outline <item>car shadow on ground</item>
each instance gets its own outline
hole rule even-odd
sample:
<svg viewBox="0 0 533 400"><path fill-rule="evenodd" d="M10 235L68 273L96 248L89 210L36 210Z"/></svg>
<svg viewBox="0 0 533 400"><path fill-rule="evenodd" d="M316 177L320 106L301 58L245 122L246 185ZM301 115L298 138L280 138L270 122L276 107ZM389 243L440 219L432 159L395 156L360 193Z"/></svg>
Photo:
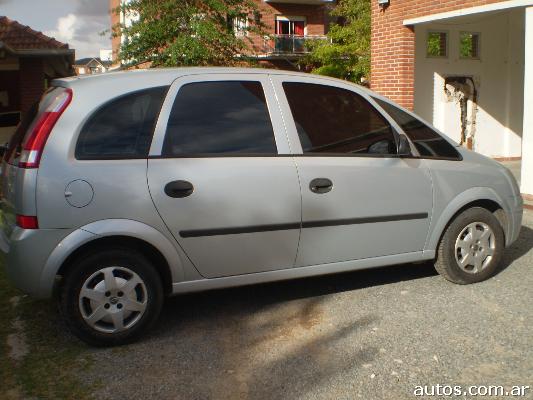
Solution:
<svg viewBox="0 0 533 400"><path fill-rule="evenodd" d="M167 321L175 319L178 324L183 323L184 308L192 311L186 313L193 319L195 315L218 314L227 314L228 312L247 313L277 304L302 299L308 299L338 293L404 281L424 278L433 276L437 274L433 267L432 263L419 263L417 264L407 264L313 277L239 287L182 295L167 299L163 312L163 320Z"/></svg>
<svg viewBox="0 0 533 400"><path fill-rule="evenodd" d="M317 277L204 292L174 297L167 301L156 329L149 335L148 342L154 341L162 346L178 346L177 353L187 361L187 376L180 376L194 386L196 381L193 376L205 376L211 383L209 387L193 387L192 392L205 397L263 399L266 393L276 391L278 400L290 399L319 387L324 382L348 370L357 370L377 357L380 349L367 345L352 350L341 357L330 354L352 338L379 323L380 317L371 310L364 310L349 322L338 325L330 323L331 314L325 312L323 303L327 295L404 281L434 276L435 272L431 264L421 264L410 264ZM185 349L201 349L202 355L184 355ZM197 362L198 357L209 362ZM212 369L206 371L206 365L210 365Z"/></svg>
<svg viewBox="0 0 533 400"><path fill-rule="evenodd" d="M179 378L188 382L192 392L205 397L263 399L266 393L276 392L276 399L291 399L320 388L322 384L347 371L355 372L378 358L379 348L366 344L345 352L340 350L352 340L378 324L381 318L372 309L362 310L349 321L338 325L330 307L324 308L325 302L334 301L329 295L366 288L431 277L437 275L431 263L392 266L324 276L183 295L168 299L162 312L158 325L146 339L145 343L158 343L158 348L170 348L187 361L187 372ZM194 376L205 376L211 383L209 387L196 386ZM189 349L202 349L202 354L188 353ZM209 361L198 363L198 359ZM159 357L158 349L154 357Z"/></svg>
<svg viewBox="0 0 533 400"><path fill-rule="evenodd" d="M526 226L522 226L518 239L509 247L505 249L500 268L498 274L502 272L506 269L516 260L522 257L530 251L533 247L533 229Z"/></svg>

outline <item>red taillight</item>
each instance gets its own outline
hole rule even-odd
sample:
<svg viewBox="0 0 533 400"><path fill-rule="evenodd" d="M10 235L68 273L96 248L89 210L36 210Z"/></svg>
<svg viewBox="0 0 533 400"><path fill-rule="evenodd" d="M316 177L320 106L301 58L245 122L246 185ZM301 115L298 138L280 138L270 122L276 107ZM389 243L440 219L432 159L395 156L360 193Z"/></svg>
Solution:
<svg viewBox="0 0 533 400"><path fill-rule="evenodd" d="M72 90L65 88L60 91L52 101L45 111L40 114L32 130L29 134L23 145L18 164L22 168L37 168L39 164L45 144L51 132L57 121L72 100Z"/></svg>
<svg viewBox="0 0 533 400"><path fill-rule="evenodd" d="M38 229L38 221L36 216L32 216L16 215L16 222L18 226L24 229Z"/></svg>

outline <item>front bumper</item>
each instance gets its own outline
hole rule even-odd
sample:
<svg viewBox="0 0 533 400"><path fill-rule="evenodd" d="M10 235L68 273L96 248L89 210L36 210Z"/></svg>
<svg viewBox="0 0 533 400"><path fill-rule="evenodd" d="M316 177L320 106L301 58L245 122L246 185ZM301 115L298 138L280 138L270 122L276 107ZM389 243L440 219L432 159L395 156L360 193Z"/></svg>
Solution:
<svg viewBox="0 0 533 400"><path fill-rule="evenodd" d="M512 198L511 203L512 205L510 214L508 214L509 218L509 228L507 234L506 247L510 246L510 245L516 241L518 237L521 230L523 214L523 200L521 196L517 196Z"/></svg>
<svg viewBox="0 0 533 400"><path fill-rule="evenodd" d="M44 268L51 253L72 230L64 229L41 229L29 230L15 227L8 238L0 229L0 250L5 253L5 266L8 278L15 286L24 292L35 298L45 298L51 296L54 280L49 280L45 282L41 280Z"/></svg>

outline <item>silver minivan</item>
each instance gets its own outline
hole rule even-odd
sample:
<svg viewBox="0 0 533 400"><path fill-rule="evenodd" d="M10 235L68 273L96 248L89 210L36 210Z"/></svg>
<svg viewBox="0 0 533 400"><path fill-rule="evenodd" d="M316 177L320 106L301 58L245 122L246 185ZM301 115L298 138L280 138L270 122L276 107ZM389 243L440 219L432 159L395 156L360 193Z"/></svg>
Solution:
<svg viewBox="0 0 533 400"><path fill-rule="evenodd" d="M497 271L505 247L516 241L521 226L522 200L513 175L497 162L462 148L417 116L367 89L335 79L288 72L257 69L185 68L124 72L56 80L42 98L26 115L9 145L2 164L2 228L0 246L6 256L7 275L18 288L39 299L57 293L62 314L74 334L92 345L113 345L132 341L155 323L166 295L356 270L387 265L434 260L436 270L448 280L462 285L487 279Z"/></svg>

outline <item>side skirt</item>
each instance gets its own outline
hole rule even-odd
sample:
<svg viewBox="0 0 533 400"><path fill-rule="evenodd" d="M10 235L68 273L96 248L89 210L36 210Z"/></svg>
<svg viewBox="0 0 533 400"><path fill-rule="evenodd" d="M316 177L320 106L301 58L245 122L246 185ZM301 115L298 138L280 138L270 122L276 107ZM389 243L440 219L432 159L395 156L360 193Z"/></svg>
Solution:
<svg viewBox="0 0 533 400"><path fill-rule="evenodd" d="M208 279L181 282L173 284L173 295L187 293L240 286L294 279L308 277L338 273L405 263L432 260L435 256L435 251L431 250L424 251L385 256L365 259L348 261L294 268L232 276Z"/></svg>

